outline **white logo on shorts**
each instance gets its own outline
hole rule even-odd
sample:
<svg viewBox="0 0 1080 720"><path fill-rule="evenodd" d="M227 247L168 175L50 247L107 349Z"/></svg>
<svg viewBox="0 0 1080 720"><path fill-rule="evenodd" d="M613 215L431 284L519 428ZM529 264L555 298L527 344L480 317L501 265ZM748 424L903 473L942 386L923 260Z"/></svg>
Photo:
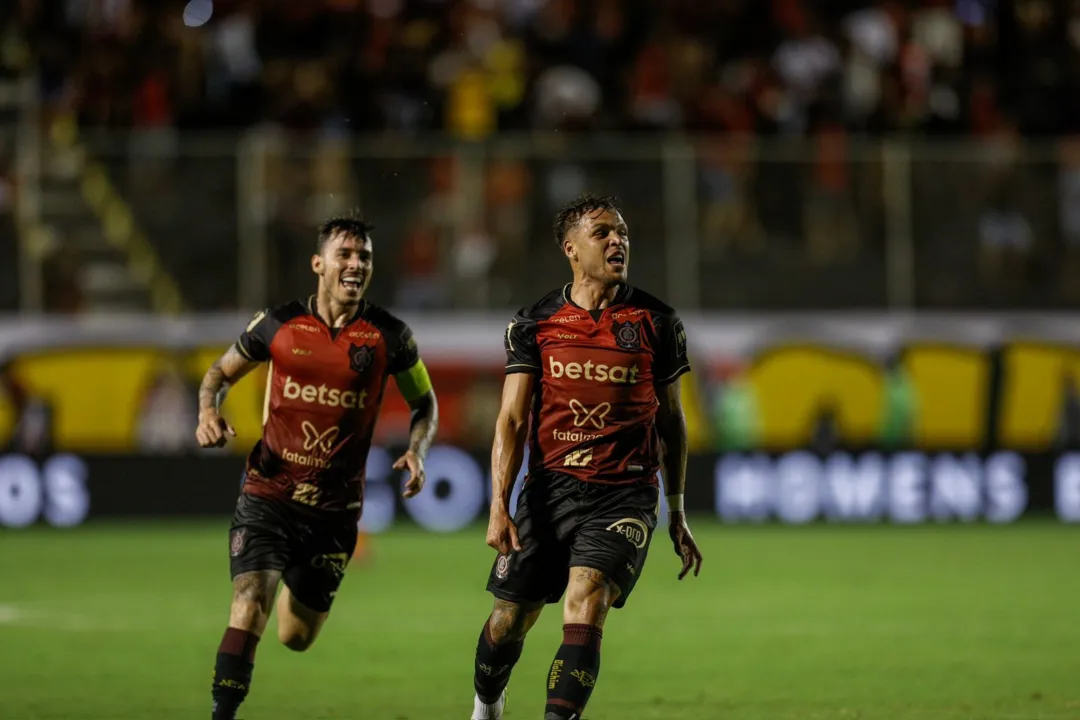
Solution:
<svg viewBox="0 0 1080 720"><path fill-rule="evenodd" d="M635 518L624 518L610 525L606 529L623 536L638 549L642 549L645 547L649 533L649 527L642 521Z"/></svg>

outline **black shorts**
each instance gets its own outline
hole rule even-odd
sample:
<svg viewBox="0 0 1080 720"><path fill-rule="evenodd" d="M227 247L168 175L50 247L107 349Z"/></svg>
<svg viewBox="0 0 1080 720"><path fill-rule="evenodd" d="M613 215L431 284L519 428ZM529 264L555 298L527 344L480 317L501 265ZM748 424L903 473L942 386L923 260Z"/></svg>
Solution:
<svg viewBox="0 0 1080 720"><path fill-rule="evenodd" d="M245 572L279 570L291 593L300 603L317 612L328 612L356 545L358 532L355 513L319 511L287 501L272 500L242 493L238 499L230 530L230 567L232 579Z"/></svg>
<svg viewBox="0 0 1080 720"><path fill-rule="evenodd" d="M558 602L567 588L570 567L588 567L601 571L622 590L614 606L623 607L641 574L657 522L658 486L644 484L608 485L586 483L563 474L531 474L520 495L514 518L523 551L497 557L491 570L487 588L496 598L519 603Z"/></svg>

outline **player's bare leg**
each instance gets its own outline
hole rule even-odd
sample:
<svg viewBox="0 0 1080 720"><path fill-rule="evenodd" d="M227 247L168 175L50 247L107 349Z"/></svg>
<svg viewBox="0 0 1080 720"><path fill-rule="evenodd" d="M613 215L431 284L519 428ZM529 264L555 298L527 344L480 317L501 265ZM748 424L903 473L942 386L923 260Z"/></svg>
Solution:
<svg viewBox="0 0 1080 720"><path fill-rule="evenodd" d="M579 720L590 696L599 672L602 629L609 610L620 594L618 586L597 569L572 566L564 603L564 638L552 664L547 681L547 701L544 720Z"/></svg>
<svg viewBox="0 0 1080 720"><path fill-rule="evenodd" d="M538 619L543 608L543 603L523 604L497 599L479 638L475 663L474 684L476 692L472 720L497 720L501 718L505 702L504 692L509 680L512 669L520 657L526 635Z"/></svg>
<svg viewBox="0 0 1080 720"><path fill-rule="evenodd" d="M301 653L311 647L328 616L329 612L320 612L307 607L293 596L286 584L282 589L278 597L277 606L278 639L289 649Z"/></svg>
<svg viewBox="0 0 1080 720"><path fill-rule="evenodd" d="M277 587L281 578L281 572L267 570L243 573L234 577L229 626L225 632L218 650L212 689L213 705L212 720L234 720L237 712L248 692L251 681L256 647L268 621Z"/></svg>

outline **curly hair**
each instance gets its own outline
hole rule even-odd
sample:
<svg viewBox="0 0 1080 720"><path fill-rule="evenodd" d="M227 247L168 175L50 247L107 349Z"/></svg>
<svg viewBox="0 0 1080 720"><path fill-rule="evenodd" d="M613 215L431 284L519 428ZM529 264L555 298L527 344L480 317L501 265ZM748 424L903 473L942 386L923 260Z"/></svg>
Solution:
<svg viewBox="0 0 1080 720"><path fill-rule="evenodd" d="M554 225L554 235L557 245L561 248L569 231L585 216L599 210L609 211L619 213L620 209L617 198L612 196L595 196L587 193L580 196L566 205L557 213Z"/></svg>

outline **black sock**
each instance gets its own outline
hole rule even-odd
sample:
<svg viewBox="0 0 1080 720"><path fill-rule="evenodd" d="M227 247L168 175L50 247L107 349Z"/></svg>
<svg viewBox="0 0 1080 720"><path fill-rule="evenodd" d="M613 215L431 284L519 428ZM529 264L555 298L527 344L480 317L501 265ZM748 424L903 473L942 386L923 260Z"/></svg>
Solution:
<svg viewBox="0 0 1080 720"><path fill-rule="evenodd" d="M524 641L520 640L497 644L490 634L490 619L485 623L478 642L475 662L474 685L478 697L485 703L495 703L509 682L511 671L521 655Z"/></svg>
<svg viewBox="0 0 1080 720"><path fill-rule="evenodd" d="M602 634L599 628L583 624L568 624L564 626L564 638L550 669L547 688L547 702L545 710L545 720L579 720L596 682L600 666L600 651Z"/></svg>
<svg viewBox="0 0 1080 720"><path fill-rule="evenodd" d="M247 694L252 676L254 656L259 637L249 632L229 627L223 636L217 656L212 689L213 705L212 720L235 720L236 713Z"/></svg>

